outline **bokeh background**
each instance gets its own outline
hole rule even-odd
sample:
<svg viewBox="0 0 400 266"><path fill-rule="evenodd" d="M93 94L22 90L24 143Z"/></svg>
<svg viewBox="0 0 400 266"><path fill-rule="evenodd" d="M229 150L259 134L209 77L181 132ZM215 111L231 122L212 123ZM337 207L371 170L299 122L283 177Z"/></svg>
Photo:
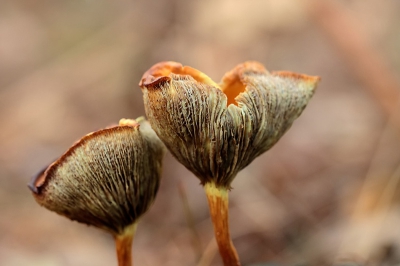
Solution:
<svg viewBox="0 0 400 266"><path fill-rule="evenodd" d="M400 1L394 0L283 0L127 1L39 1L0 1L0 265L10 266L29 265L54 266L81 265L95 266L116 265L113 238L99 230L69 221L37 205L26 185L35 173L66 151L71 144L85 134L117 122L121 118L133 118L144 115L141 91L137 84L143 72L156 62L167 60L177 61L201 70L217 81L237 64L247 60L258 60L270 70L287 70L320 76L322 80L315 95L301 116L279 143L241 172L234 181L230 199L230 221L232 237L244 265L273 262L283 265L323 265L351 261L373 265L399 265L400 257L400 188L400 122L397 105L400 67ZM145 266L174 265L221 265L213 235L206 199L198 180L168 153L165 159L162 184L156 202L139 224L133 251L135 264Z"/></svg>

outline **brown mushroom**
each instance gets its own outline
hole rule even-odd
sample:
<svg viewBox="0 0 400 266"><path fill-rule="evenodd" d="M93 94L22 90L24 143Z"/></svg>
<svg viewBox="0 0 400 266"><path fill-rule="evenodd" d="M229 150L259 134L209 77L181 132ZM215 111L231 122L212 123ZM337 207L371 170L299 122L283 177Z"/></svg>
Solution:
<svg viewBox="0 0 400 266"><path fill-rule="evenodd" d="M319 78L290 72L269 72L258 62L246 62L237 66L223 77L220 85L213 81L206 75L198 70L173 62L161 62L150 68L143 76L139 85L142 89L147 117L153 129L171 152L184 166L196 175L204 186L208 199L216 236L225 265L239 265L239 260L230 239L228 225L228 191L237 173L249 164L258 156L272 147L290 127L296 118L300 115L315 91Z"/></svg>
<svg viewBox="0 0 400 266"><path fill-rule="evenodd" d="M131 265L131 247L138 220L149 208L154 201L159 185L161 174L161 164L164 153L164 146L145 120L141 118L136 120L122 119L119 125L94 132L85 136L73 145L66 153L35 177L29 185L37 202L46 208L70 219L108 231L115 237L116 241L119 265Z"/></svg>

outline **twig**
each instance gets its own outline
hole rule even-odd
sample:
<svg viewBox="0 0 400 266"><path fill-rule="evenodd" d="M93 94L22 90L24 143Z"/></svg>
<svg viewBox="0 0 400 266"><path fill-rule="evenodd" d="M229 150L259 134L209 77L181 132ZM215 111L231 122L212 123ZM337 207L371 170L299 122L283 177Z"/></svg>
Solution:
<svg viewBox="0 0 400 266"><path fill-rule="evenodd" d="M351 68L355 75L361 80L383 110L388 116L394 112L396 108L400 92L400 84L398 80L387 64L385 58L371 46L366 35L362 33L362 27L354 20L352 15L337 1L326 0L322 1L318 0L308 0L310 13L317 24L330 39L342 54L344 59ZM400 119L396 119L395 124L400 128Z"/></svg>
<svg viewBox="0 0 400 266"><path fill-rule="evenodd" d="M193 247L196 254L196 261L199 261L202 256L203 250L202 252L202 247L201 243L200 238L196 230L192 212L189 205L186 191L184 186L182 182L180 182L179 185L179 190L184 209L184 211L186 218L188 226L191 232L193 237L192 238Z"/></svg>

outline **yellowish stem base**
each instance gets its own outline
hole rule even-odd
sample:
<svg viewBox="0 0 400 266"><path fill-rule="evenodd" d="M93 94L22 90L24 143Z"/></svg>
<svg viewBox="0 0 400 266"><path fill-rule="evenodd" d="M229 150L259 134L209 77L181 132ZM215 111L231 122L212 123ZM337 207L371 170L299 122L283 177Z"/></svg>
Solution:
<svg viewBox="0 0 400 266"><path fill-rule="evenodd" d="M118 265L121 266L132 266L132 245L137 226L137 222L125 228L124 232L119 235L115 236L116 249L118 261Z"/></svg>
<svg viewBox="0 0 400 266"><path fill-rule="evenodd" d="M205 184L204 188L207 196L211 216L214 228L214 232L221 256L223 260L224 266L240 266L240 263L238 255L230 237L229 226L229 208L228 210L229 203L228 192L227 188L222 187L218 187L213 183L210 182Z"/></svg>

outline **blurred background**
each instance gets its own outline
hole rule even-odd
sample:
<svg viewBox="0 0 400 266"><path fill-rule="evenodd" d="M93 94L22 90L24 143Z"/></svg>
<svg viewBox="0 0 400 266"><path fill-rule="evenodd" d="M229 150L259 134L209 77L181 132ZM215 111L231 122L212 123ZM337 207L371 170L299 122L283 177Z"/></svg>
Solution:
<svg viewBox="0 0 400 266"><path fill-rule="evenodd" d="M283 0L127 1L37 1L0 1L0 266L31 265L55 266L82 265L94 266L117 265L113 240L107 233L68 220L37 205L26 185L32 176L63 153L77 140L86 134L117 122L121 118L135 118L144 114L141 91L137 84L142 74L155 63L165 60L177 61L203 71L216 81L237 64L247 60L258 60L270 70L288 70L322 77L315 95L301 116L276 146L258 158L236 177L230 197L230 223L232 238L244 265L272 262L282 265L329 265L351 261L373 265L399 265L400 257L400 151L400 121L397 101L400 88L400 1L362 0ZM221 265L213 235L206 198L198 180L168 153L165 159L162 183L156 202L139 224L133 250L135 264L144 266L173 265Z"/></svg>

